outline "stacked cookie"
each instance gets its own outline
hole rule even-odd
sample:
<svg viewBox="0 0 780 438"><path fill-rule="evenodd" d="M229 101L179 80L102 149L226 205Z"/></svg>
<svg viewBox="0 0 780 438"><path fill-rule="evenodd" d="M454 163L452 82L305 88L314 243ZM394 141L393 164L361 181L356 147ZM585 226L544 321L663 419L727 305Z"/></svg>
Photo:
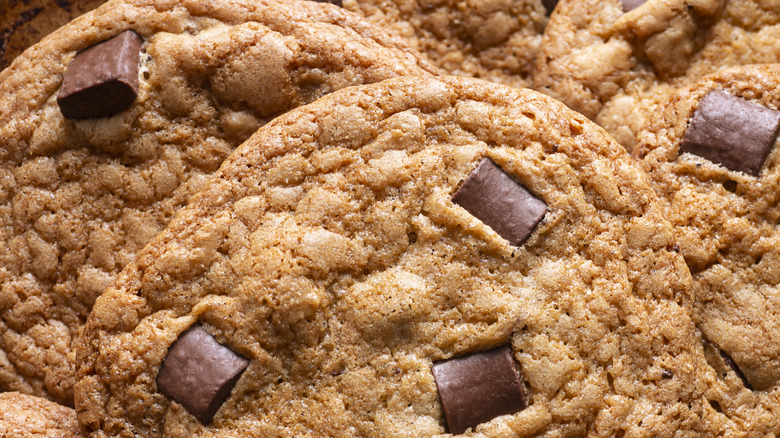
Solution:
<svg viewBox="0 0 780 438"><path fill-rule="evenodd" d="M536 88L560 100L598 123L631 151L635 148L637 136L652 113L660 108L675 90L711 73L730 67L748 64L780 62L780 47L776 41L780 29L780 5L774 1L738 0L711 0L695 1L673 0L571 0L562 0L546 31L542 48L536 60L534 83Z"/></svg>
<svg viewBox="0 0 780 438"><path fill-rule="evenodd" d="M297 8L285 3L259 3L247 0L243 5L235 2L211 5L194 2L158 11L153 1L117 2L75 21L16 60L12 69L3 71L2 94L16 96L0 104L4 147L2 151L3 243L0 252L2 263L3 303L0 380L6 388L47 396L71 405L75 355L71 347L95 299L122 269L207 180L233 148L275 115L347 85L376 81L406 73L427 74L435 69L395 37L334 8L302 2ZM348 42L341 50L332 50L337 43Z"/></svg>
<svg viewBox="0 0 780 438"><path fill-rule="evenodd" d="M10 416L0 417L0 430L10 436L426 436L769 436L780 433L776 304L780 257L777 253L776 139L780 124L777 65L750 66L705 76L724 66L775 61L773 34L779 15L774 5L740 0L575 3L507 2L317 2L293 0L112 0L39 41L0 73L1 104L0 148L0 388ZM521 88L531 85L563 101Z"/></svg>
<svg viewBox="0 0 780 438"><path fill-rule="evenodd" d="M777 431L778 388L780 351L776 346L778 335L778 311L777 294L780 281L778 210L778 150L774 147L780 125L779 97L780 67L776 64L741 67L709 76L678 91L644 128L639 137L639 152L643 157L642 164L650 173L657 191L668 203L668 218L674 226L675 234L693 276L694 316L702 337L708 361L722 376L711 389L710 402L729 417L744 424L751 437Z"/></svg>
<svg viewBox="0 0 780 438"><path fill-rule="evenodd" d="M410 77L340 90L276 119L255 134L226 161L210 184L139 255L96 302L80 340L76 397L82 425L94 436L154 435L343 436L431 435L461 433L534 435L551 429L578 435L593 427L609 436L625 428L624 416L653 420L644 427L663 435L676 427L694 432L707 427L698 373L705 365L694 348L694 325L685 307L690 304L689 275L647 177L602 130L553 100L533 92L470 79ZM659 407L648 413L638 406Z"/></svg>

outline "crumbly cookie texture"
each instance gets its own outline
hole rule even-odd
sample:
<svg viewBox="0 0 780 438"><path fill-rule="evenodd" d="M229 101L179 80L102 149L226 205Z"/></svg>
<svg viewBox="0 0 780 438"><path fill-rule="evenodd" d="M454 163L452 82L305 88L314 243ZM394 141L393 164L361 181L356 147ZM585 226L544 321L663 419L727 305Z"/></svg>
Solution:
<svg viewBox="0 0 780 438"><path fill-rule="evenodd" d="M0 396L0 436L7 438L75 438L80 436L75 410L38 397L32 396L16 392L2 392Z"/></svg>
<svg viewBox="0 0 780 438"><path fill-rule="evenodd" d="M32 393L71 405L75 367L72 345L94 301L115 276L205 182L234 148L274 116L340 88L404 74L425 75L437 70L399 38L333 5L305 1L246 0L198 1L131 0L111 2L63 27L17 58L12 67L0 73L0 140L0 389ZM57 101L65 71L78 52L116 36L129 28L143 39L139 61L137 95L128 108L113 116L80 120L65 117Z"/></svg>
<svg viewBox="0 0 780 438"><path fill-rule="evenodd" d="M629 150L633 150L637 135L650 114L665 102L675 89L723 68L747 64L780 62L780 50L777 37L780 32L780 3L772 1L740 0L650 0L625 13L622 0L561 0L547 28L537 60L534 76L534 88L558 99L597 122Z"/></svg>
<svg viewBox="0 0 780 438"><path fill-rule="evenodd" d="M771 148L757 175L729 169L729 163L716 164L704 157L680 150L697 113L702 114L702 101L725 92L742 103L720 103L731 118L739 117L739 106L750 105L772 113L775 124L780 116L780 64L737 68L706 77L676 93L640 134L638 152L644 157L642 164L650 172L656 189L669 203L668 218L672 223L683 254L692 271L696 323L706 343L708 357L721 378L711 390L721 412L752 427L748 436L760 436L780 431L780 421L776 413L780 404L780 304L777 299L780 289L780 195L777 188L780 183L780 149L777 145L776 128L770 143ZM740 132L747 140L753 133L767 131L768 124L759 124L755 116L743 123L744 127L728 130ZM709 138L718 138L716 126L710 129ZM708 146L714 150L716 143Z"/></svg>
<svg viewBox="0 0 780 438"><path fill-rule="evenodd" d="M106 0L4 0L0 6L0 70L5 68L20 54L26 49L71 20L103 4Z"/></svg>
<svg viewBox="0 0 780 438"><path fill-rule="evenodd" d="M416 48L430 57L435 64L451 74L481 78L520 87L530 87L534 63L547 19L547 11L540 0L494 0L482 1L430 0L418 1L396 0L343 0L343 7L365 17L376 24L392 29L407 39Z"/></svg>
<svg viewBox="0 0 780 438"><path fill-rule="evenodd" d="M467 436L663 436L737 430L701 397L712 381L690 317L690 277L647 177L614 140L584 117L541 94L470 78L399 78L336 92L269 122L235 152L207 185L119 276L96 303L78 345L79 367L76 394L80 422L93 437L146 436L435 436L465 428ZM231 390L213 417L202 423L184 404L197 405L189 396L161 394L159 382L171 393L170 378L158 375L162 364L184 380ZM512 244L496 230L503 218L522 215L499 208L504 197L532 205L525 191L547 206L520 243ZM246 368L216 373L196 372L224 348L249 361ZM480 389L481 373L500 373L505 402ZM467 201L481 192L488 213L479 220ZM213 347L191 348L192 329ZM483 402L476 407L462 388L473 388ZM187 355L197 359L182 365Z"/></svg>

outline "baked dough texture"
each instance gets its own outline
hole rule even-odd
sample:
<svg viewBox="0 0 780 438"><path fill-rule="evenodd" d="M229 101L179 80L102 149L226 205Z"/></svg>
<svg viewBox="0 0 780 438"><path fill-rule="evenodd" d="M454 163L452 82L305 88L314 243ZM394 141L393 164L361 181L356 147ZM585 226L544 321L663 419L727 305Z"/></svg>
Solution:
<svg viewBox="0 0 780 438"><path fill-rule="evenodd" d="M200 194L129 264L96 303L78 345L79 365L76 393L79 420L91 437L294 436L298 437L439 436L447 431L431 367L436 362L509 344L530 405L516 414L499 416L467 430L466 436L496 437L555 436L696 436L737 431L703 396L716 377L708 369L690 314L690 275L674 243L674 235L646 176L615 141L591 122L542 94L472 79L448 77L404 78L340 90L281 116L260 129L229 158ZM190 327L197 325L250 364L207 426L157 390L157 374L172 345ZM525 241L516 247L452 200L454 192L486 157L548 206L545 215Z"/></svg>
<svg viewBox="0 0 780 438"><path fill-rule="evenodd" d="M60 405L45 399L16 392L2 392L0 396L0 435L4 438L75 438L80 436L75 410Z"/></svg>
<svg viewBox="0 0 780 438"><path fill-rule="evenodd" d="M408 40L412 46L428 56L436 65L453 75L475 77L520 87L530 87L535 60L547 19L547 12L541 0L470 0L466 1L448 0L426 0L418 1L396 0L343 0L343 7L359 14L380 26L391 29Z"/></svg>
<svg viewBox="0 0 780 438"><path fill-rule="evenodd" d="M133 257L205 183L226 156L260 126L281 113L345 86L373 82L403 74L427 75L438 70L399 38L333 5L306 1L244 0L199 1L147 0L114 1L75 20L25 52L0 74L0 205L0 390L13 390L47 397L71 406L75 369L72 345L95 299ZM64 119L56 100L64 72L76 53L129 29L135 30L144 40L140 61L138 98L128 109L112 117L83 120Z"/></svg>
<svg viewBox="0 0 780 438"><path fill-rule="evenodd" d="M561 0L547 27L534 72L534 88L558 99L590 118L603 127L630 151L635 147L637 135L650 115L678 88L706 75L728 67L748 64L780 62L780 2L764 0L650 0L624 14L621 0Z"/></svg>
<svg viewBox="0 0 780 438"><path fill-rule="evenodd" d="M659 194L668 201L668 218L674 226L676 238L692 273L694 297L694 315L705 344L707 356L720 377L710 390L721 411L747 426L748 437L776 433L780 428L780 346L780 229L777 222L780 217L780 149L775 138L774 145L757 176L729 169L693 154L680 152L680 146L693 116L704 96L716 89L766 108L777 110L780 106L780 65L756 65L736 68L706 77L677 92L640 133L639 152Z"/></svg>

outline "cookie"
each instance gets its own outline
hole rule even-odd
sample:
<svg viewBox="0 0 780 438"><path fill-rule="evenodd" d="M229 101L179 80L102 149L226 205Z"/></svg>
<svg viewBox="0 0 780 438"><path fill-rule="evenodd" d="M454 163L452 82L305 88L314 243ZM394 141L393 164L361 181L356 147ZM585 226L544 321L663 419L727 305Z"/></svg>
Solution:
<svg viewBox="0 0 780 438"><path fill-rule="evenodd" d="M740 0L703 0L699 1L667 0L627 1L566 0L561 2L545 31L534 74L534 88L558 99L597 122L630 151L635 147L637 135L650 115L676 90L706 75L728 67L748 64L780 62L780 47L776 42L780 29L780 4L772 1Z"/></svg>
<svg viewBox="0 0 780 438"><path fill-rule="evenodd" d="M27 48L41 40L45 36L77 17L103 4L106 0L5 0L0 6L0 70L5 68L20 54Z"/></svg>
<svg viewBox="0 0 780 438"><path fill-rule="evenodd" d="M347 9L365 17L376 24L393 30L407 39L413 47L426 54L438 66L449 73L455 75L481 78L520 87L529 87L532 83L534 62L548 17L554 6L554 2L538 0L494 1L479 1L431 0L416 2L393 0L337 0Z"/></svg>
<svg viewBox="0 0 780 438"><path fill-rule="evenodd" d="M669 204L668 218L674 226L676 236L693 278L695 319L705 344L708 357L721 379L712 388L714 400L722 412L751 426L748 436L768 435L780 431L780 420L776 414L780 401L780 303L776 300L780 290L780 197L777 189L780 178L780 151L776 137L780 128L780 64L742 67L708 76L677 92L640 133L639 151L659 193Z"/></svg>
<svg viewBox="0 0 780 438"><path fill-rule="evenodd" d="M41 398L14 392L2 392L0 396L0 436L7 438L75 438L80 436L75 410L71 409Z"/></svg>
<svg viewBox="0 0 780 438"><path fill-rule="evenodd" d="M404 77L338 91L271 121L234 152L200 194L129 264L96 303L78 345L79 366L76 392L79 420L91 436L429 436L462 432L474 436L666 436L706 431L720 422L703 420L712 409L702 397L710 382L698 372L706 366L690 314L690 275L675 247L671 228L645 174L613 139L585 118L542 94L474 79L451 77Z"/></svg>
<svg viewBox="0 0 780 438"><path fill-rule="evenodd" d="M277 115L340 88L405 74L424 75L437 71L419 53L407 47L400 38L332 5L313 2L236 0L215 2L134 0L113 1L73 21L31 48L0 74L0 95L9 96L0 103L0 225L0 388L50 397L64 404L72 404L74 365L73 343L95 299L119 272L201 186L229 153L260 126Z"/></svg>

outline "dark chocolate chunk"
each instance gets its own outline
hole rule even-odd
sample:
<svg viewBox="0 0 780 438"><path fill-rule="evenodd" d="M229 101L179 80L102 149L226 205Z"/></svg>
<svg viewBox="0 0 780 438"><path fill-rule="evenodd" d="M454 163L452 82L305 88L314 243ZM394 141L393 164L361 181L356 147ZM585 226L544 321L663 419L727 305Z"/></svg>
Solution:
<svg viewBox="0 0 780 438"><path fill-rule="evenodd" d="M624 12L628 12L640 6L646 2L648 0L622 0L622 4L623 10Z"/></svg>
<svg viewBox="0 0 780 438"><path fill-rule="evenodd" d="M553 11L556 6L557 6L558 0L542 0L542 3L545 8L546 12L546 15L549 16Z"/></svg>
<svg viewBox="0 0 780 438"><path fill-rule="evenodd" d="M133 31L126 31L113 38L95 45L76 55L67 68L57 100L62 113L66 118L83 119L111 116L127 109L136 99L139 87L138 74L142 41L141 37Z"/></svg>
<svg viewBox="0 0 780 438"><path fill-rule="evenodd" d="M731 170L744 172L757 177L774 143L780 127L780 111L772 110L719 90L715 90L708 93L701 101L684 136L681 146L681 152L688 152L702 157Z"/></svg>
<svg viewBox="0 0 780 438"><path fill-rule="evenodd" d="M736 375L740 378L746 388L752 391L754 389L747 379L738 366L729 355L722 350L719 350L720 355L726 365L734 371Z"/></svg>
<svg viewBox="0 0 780 438"><path fill-rule="evenodd" d="M324 3L330 3L340 7L342 7L342 0L315 0L313 1Z"/></svg>
<svg viewBox="0 0 780 438"><path fill-rule="evenodd" d="M453 434L458 434L501 415L513 414L525 409L527 405L520 376L512 357L510 347L507 345L490 350L467 355L435 363L431 369L438 389L449 432Z"/></svg>
<svg viewBox="0 0 780 438"><path fill-rule="evenodd" d="M230 393L250 361L238 355L228 348L220 344L201 325L197 324L183 333L169 349L167 355L162 364L156 380L160 392L183 406L204 424L209 424L221 405L228 399Z"/></svg>
<svg viewBox="0 0 780 438"><path fill-rule="evenodd" d="M481 161L477 167L466 179L451 200L465 209L474 216L489 226L501 236L506 239L512 244L517 246L521 245L532 232L543 217L547 210L546 204L532 194L508 175L489 159L485 158Z"/></svg>

